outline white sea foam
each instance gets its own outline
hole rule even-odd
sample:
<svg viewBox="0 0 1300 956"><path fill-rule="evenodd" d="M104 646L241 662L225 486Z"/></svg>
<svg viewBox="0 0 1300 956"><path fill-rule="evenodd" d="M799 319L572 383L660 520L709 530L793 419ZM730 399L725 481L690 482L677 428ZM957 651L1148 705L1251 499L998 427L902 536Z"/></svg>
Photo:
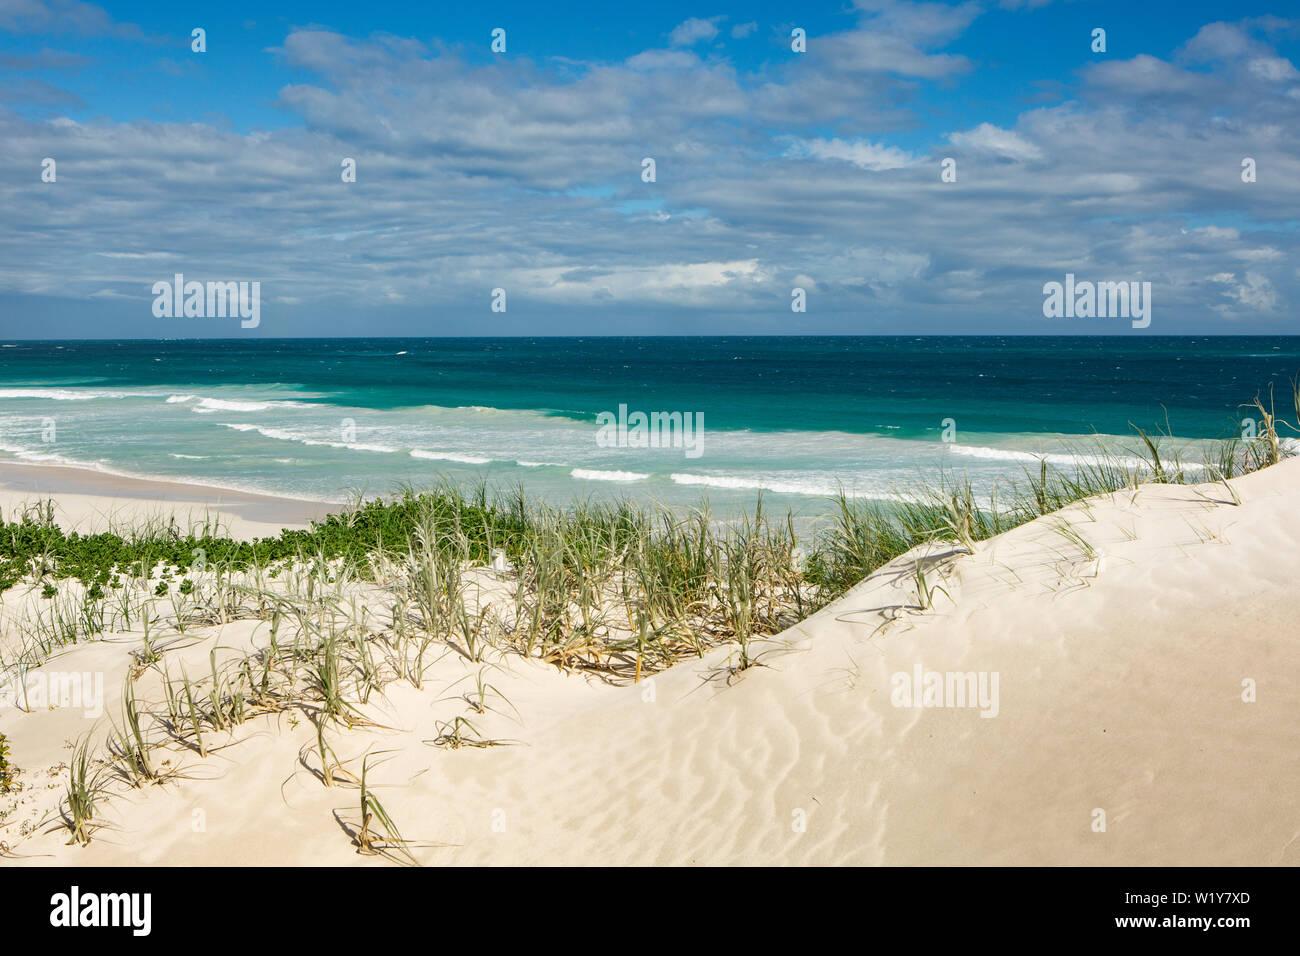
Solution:
<svg viewBox="0 0 1300 956"><path fill-rule="evenodd" d="M207 414L217 411L236 411L251 412L262 411L275 407L307 408L318 409L331 406L320 403L305 402L287 399L270 399L248 400L208 397L192 395L171 396L168 400L186 401L196 398L200 399L193 408L196 413Z"/></svg>
<svg viewBox="0 0 1300 956"><path fill-rule="evenodd" d="M218 411L262 411L272 407L270 402L237 401L213 398L202 398L195 407L195 411L201 413L212 413Z"/></svg>
<svg viewBox="0 0 1300 956"><path fill-rule="evenodd" d="M647 479L651 476L647 474L623 471L610 471L604 470L575 468L570 473L573 478L588 480L624 482L633 482Z"/></svg>
<svg viewBox="0 0 1300 956"><path fill-rule="evenodd" d="M39 387L41 388L18 388L0 389L0 399L45 399L59 401L85 401L101 399L118 399L136 397L153 397L157 393L91 390Z"/></svg>
<svg viewBox="0 0 1300 956"><path fill-rule="evenodd" d="M0 443L0 452L6 452L23 461L36 463L45 462L52 462L102 470L97 463L86 463L77 461L55 453L32 450L23 446Z"/></svg>
<svg viewBox="0 0 1300 956"><path fill-rule="evenodd" d="M676 484L703 486L723 489L746 490L765 490L783 494L831 497L838 495L842 491L849 498L870 498L884 500L907 500L906 496L881 491L860 489L847 483L837 484L817 479L784 479L765 476L707 475L684 473L674 473L669 476Z"/></svg>
<svg viewBox="0 0 1300 956"><path fill-rule="evenodd" d="M222 423L224 427L243 432L255 431L264 437L284 441L289 441L311 446L318 446L381 453L396 453L402 449L392 446L368 443L352 443L313 438L284 429L272 428L246 423Z"/></svg>
<svg viewBox="0 0 1300 956"><path fill-rule="evenodd" d="M254 431L265 437L278 440L295 442L309 446L318 446L379 453L396 453L403 449L394 446L371 443L336 441L311 437L305 434L284 429L268 427L247 423L222 423L225 427L243 432ZM409 450L410 456L418 459L441 460L477 465L489 464L493 459L450 451L418 449Z"/></svg>
<svg viewBox="0 0 1300 956"><path fill-rule="evenodd" d="M989 460L1019 461L1037 463L1044 459L1048 464L1067 467L1116 464L1128 468L1138 469L1150 466L1143 459L1102 453L1034 453L983 446L969 446L951 444L947 446L953 454ZM1184 470L1201 470L1205 465L1195 462L1181 464Z"/></svg>
<svg viewBox="0 0 1300 956"><path fill-rule="evenodd" d="M468 464L482 465L490 463L493 459L473 456L450 452L436 451L430 451L422 449L413 449L410 453L411 457L421 459L444 460Z"/></svg>

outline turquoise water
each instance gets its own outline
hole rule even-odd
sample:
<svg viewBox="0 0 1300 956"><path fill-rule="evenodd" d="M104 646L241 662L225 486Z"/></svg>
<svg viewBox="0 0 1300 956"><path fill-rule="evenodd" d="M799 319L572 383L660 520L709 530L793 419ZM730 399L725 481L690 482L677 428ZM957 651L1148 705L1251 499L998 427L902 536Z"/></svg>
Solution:
<svg viewBox="0 0 1300 956"><path fill-rule="evenodd" d="M966 473L979 484L1020 472L1038 454L1066 456L1098 435L1115 447L1136 447L1129 423L1171 431L1184 440L1238 435L1249 410L1237 407L1273 382L1289 417L1290 379L1300 368L1298 337L854 337L228 340L0 343L0 457L334 501L447 479L524 485L533 493L560 503L593 496L651 498L673 504L696 504L703 493L721 511L752 503L759 488L774 505L804 513L825 510L825 497L841 486L853 495L884 497L943 469ZM604 447L597 442L599 413L680 411L703 426L695 447Z"/></svg>

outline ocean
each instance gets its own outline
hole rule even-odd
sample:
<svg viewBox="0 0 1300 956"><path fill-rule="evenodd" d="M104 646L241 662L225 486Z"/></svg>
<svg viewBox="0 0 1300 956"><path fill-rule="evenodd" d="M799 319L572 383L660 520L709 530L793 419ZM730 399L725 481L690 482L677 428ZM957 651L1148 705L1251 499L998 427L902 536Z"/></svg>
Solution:
<svg viewBox="0 0 1300 956"><path fill-rule="evenodd" d="M1300 337L1120 337L722 337L263 339L132 341L0 342L0 458L331 501L448 481L523 487L551 503L623 497L689 508L706 498L720 515L751 506L761 488L766 505L804 515L824 512L835 492L888 499L945 471L965 475L980 486L1021 474L1043 454L1062 466L1101 443L1118 450L1140 447L1130 424L1171 433L1190 450L1201 440L1238 436L1251 410L1240 406L1274 385L1283 417L1292 417L1290 378L1300 370ZM635 413L663 413L660 447L641 447ZM620 434L610 419L634 426Z"/></svg>

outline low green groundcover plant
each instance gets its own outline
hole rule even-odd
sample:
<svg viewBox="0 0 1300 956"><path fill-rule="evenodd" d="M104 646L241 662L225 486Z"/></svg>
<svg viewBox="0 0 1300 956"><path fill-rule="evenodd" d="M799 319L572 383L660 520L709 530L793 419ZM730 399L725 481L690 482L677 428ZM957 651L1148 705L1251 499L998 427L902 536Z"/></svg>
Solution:
<svg viewBox="0 0 1300 956"><path fill-rule="evenodd" d="M7 793L14 786L14 768L9 759L9 752L7 738L0 733L0 793Z"/></svg>

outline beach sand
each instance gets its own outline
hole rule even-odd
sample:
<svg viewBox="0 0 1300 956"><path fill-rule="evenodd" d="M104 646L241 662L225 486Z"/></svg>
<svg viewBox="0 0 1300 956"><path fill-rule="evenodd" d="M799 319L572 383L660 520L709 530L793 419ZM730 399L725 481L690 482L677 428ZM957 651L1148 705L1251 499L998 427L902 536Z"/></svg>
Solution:
<svg viewBox="0 0 1300 956"><path fill-rule="evenodd" d="M302 528L338 507L317 502L157 480L119 476L90 469L0 462L0 510L8 521L21 514L23 507L47 498L56 501L56 518L65 530L97 531L159 518L167 521L174 517L181 527L201 526L207 520L216 520L227 535L243 539L278 535L283 528Z"/></svg>
<svg viewBox="0 0 1300 956"><path fill-rule="evenodd" d="M1222 485L1155 485L1083 502L979 544L974 555L913 552L878 571L831 605L760 647L760 665L732 675L725 647L635 685L618 687L516 656L495 660L486 677L511 703L472 720L498 746L449 750L432 746L437 723L466 712L461 695L480 668L450 654L434 666L422 691L399 681L363 709L377 725L331 736L341 761L355 769L370 750L369 781L421 864L974 864L1239 865L1300 863L1300 647L1297 643L1300 459L1232 481L1239 505ZM387 864L356 852L346 832L358 822L356 788L323 785L302 755L316 743L312 725L286 716L258 718L211 739L208 757L176 751L183 775L163 785L123 791L103 805L104 827L87 847L66 846L67 830L48 826L62 792L69 742L89 729L85 714L65 708L26 713L9 706L0 717L25 786L0 829L13 854L0 865ZM73 523L119 514L214 508L244 534L312 515L304 506L193 489L137 496L112 480L90 489L74 485L40 484ZM896 707L899 684L919 670L996 679L996 706ZM117 701L136 638L113 636L59 654L44 669L104 673L105 697ZM173 667L203 673L210 649L255 647L263 638L264 622L235 621L167 651ZM935 607L918 611L912 567L925 559ZM24 494L9 470L1 472L6 516ZM20 828L44 817L46 825L22 839ZM161 695L145 675L141 697Z"/></svg>

